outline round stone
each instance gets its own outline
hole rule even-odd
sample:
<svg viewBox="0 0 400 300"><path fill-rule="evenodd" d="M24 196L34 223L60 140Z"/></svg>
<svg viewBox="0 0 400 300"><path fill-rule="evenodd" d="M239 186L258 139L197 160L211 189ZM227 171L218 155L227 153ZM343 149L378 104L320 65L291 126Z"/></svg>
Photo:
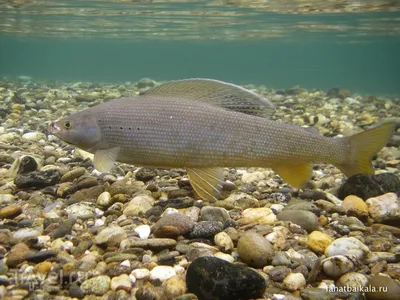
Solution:
<svg viewBox="0 0 400 300"><path fill-rule="evenodd" d="M314 231L309 234L307 244L308 247L315 252L324 253L325 249L334 241L334 239L328 235L322 232L318 231Z"/></svg>
<svg viewBox="0 0 400 300"><path fill-rule="evenodd" d="M275 252L271 243L261 235L257 233L253 232L245 232L239 239L237 247L237 250L241 259L250 266L260 268L264 266L270 262L274 256Z"/></svg>

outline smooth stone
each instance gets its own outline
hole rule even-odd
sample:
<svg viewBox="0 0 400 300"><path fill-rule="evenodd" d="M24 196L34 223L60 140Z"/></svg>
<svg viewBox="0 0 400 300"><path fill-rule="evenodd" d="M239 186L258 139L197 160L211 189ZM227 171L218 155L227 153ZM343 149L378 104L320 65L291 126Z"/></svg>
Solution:
<svg viewBox="0 0 400 300"><path fill-rule="evenodd" d="M65 236L66 235L71 233L73 225L74 225L76 221L74 218L70 218L66 220L51 234L51 236L53 239L57 239Z"/></svg>
<svg viewBox="0 0 400 300"><path fill-rule="evenodd" d="M278 220L276 216L270 208L264 207L260 207L262 208L251 208L245 209L242 213L241 217L238 221L239 225L245 225L257 223L258 224L262 224L269 225L274 223Z"/></svg>
<svg viewBox="0 0 400 300"><path fill-rule="evenodd" d="M118 226L114 226L103 229L99 232L95 238L95 243L98 244L106 244L109 246L119 246L122 240L123 240L127 238L127 232L122 228Z"/></svg>
<svg viewBox="0 0 400 300"><path fill-rule="evenodd" d="M16 216L17 216L22 213L22 206L18 204L14 204L1 208L0 211L0 218L13 218Z"/></svg>
<svg viewBox="0 0 400 300"><path fill-rule="evenodd" d="M176 240L167 238L154 238L150 239L139 239L124 241L120 245L122 249L127 248L135 248L150 249L155 251L159 251L165 249L170 249L175 247L177 243Z"/></svg>
<svg viewBox="0 0 400 300"><path fill-rule="evenodd" d="M134 230L139 236L142 239L147 239L149 236L151 232L151 229L149 225L139 225L141 226L137 226Z"/></svg>
<svg viewBox="0 0 400 300"><path fill-rule="evenodd" d="M314 231L310 233L308 237L307 246L312 250L319 253L324 253L324 252L329 245L334 241L334 239L328 235L322 232L318 231Z"/></svg>
<svg viewBox="0 0 400 300"><path fill-rule="evenodd" d="M13 233L12 237L16 242L26 241L30 239L36 238L41 235L41 231L40 233L38 230L30 228L22 228L24 229L19 229L19 230Z"/></svg>
<svg viewBox="0 0 400 300"><path fill-rule="evenodd" d="M127 274L122 274L118 276L112 278L110 284L111 289L115 291L120 290L124 290L128 292L132 289L132 284L131 280Z"/></svg>
<svg viewBox="0 0 400 300"><path fill-rule="evenodd" d="M395 300L399 299L400 291L400 287L399 283L389 277L381 275L377 275L370 278L367 286L371 288L367 293L366 291L365 296L367 300Z"/></svg>
<svg viewBox="0 0 400 300"><path fill-rule="evenodd" d="M192 238L213 238L215 235L223 230L223 225L221 222L213 221L200 221L193 226L193 230L191 231L190 236Z"/></svg>
<svg viewBox="0 0 400 300"><path fill-rule="evenodd" d="M307 288L303 289L300 293L301 297L302 300L335 300L339 298L340 299L347 299L351 300L347 297L350 296L346 293L334 292L329 292L328 294L327 290L328 286L324 288ZM363 300L361 299L356 299L359 300Z"/></svg>
<svg viewBox="0 0 400 300"><path fill-rule="evenodd" d="M302 228L308 232L311 232L318 229L319 225L318 218L315 214L309 211L301 210L284 210L278 214L277 218L282 221L289 221L300 226Z"/></svg>
<svg viewBox="0 0 400 300"><path fill-rule="evenodd" d="M33 142L37 142L42 139L45 140L46 140L46 135L44 133L36 131L32 132L29 132L22 135L22 139L25 141Z"/></svg>
<svg viewBox="0 0 400 300"><path fill-rule="evenodd" d="M201 300L220 299L218 300L246 299L261 298L266 287L265 279L258 273L252 269L242 265L236 265L214 257L200 257L192 262L187 270L186 279L186 283L188 291L194 294Z"/></svg>
<svg viewBox="0 0 400 300"><path fill-rule="evenodd" d="M229 203L234 207L239 209L243 209L258 208L259 204L258 200L254 197L243 192L234 191L234 192L229 195L229 197L224 200L224 202Z"/></svg>
<svg viewBox="0 0 400 300"><path fill-rule="evenodd" d="M96 203L101 206L103 207L107 207L111 205L112 203L111 196L109 192L106 191L102 193L98 196Z"/></svg>
<svg viewBox="0 0 400 300"><path fill-rule="evenodd" d="M0 205L9 204L13 203L14 202L16 197L14 195L8 194L0 194Z"/></svg>
<svg viewBox="0 0 400 300"><path fill-rule="evenodd" d="M201 208L200 212L201 220L204 221L218 221L224 224L227 221L231 219L229 214L227 210L223 208L219 207L207 206L205 206Z"/></svg>
<svg viewBox="0 0 400 300"><path fill-rule="evenodd" d="M263 180L267 178L263 172L256 171L258 172L247 173L243 174L241 179L244 183L249 184L251 184L262 181Z"/></svg>
<svg viewBox="0 0 400 300"><path fill-rule="evenodd" d="M70 297L79 299L83 299L85 295L81 288L76 284L71 284L68 290L68 293Z"/></svg>
<svg viewBox="0 0 400 300"><path fill-rule="evenodd" d="M18 189L40 189L45 187L54 185L58 183L60 179L60 176L58 170L50 170L46 171L38 171L32 172L25 174L19 174L15 177L14 182Z"/></svg>
<svg viewBox="0 0 400 300"><path fill-rule="evenodd" d="M26 260L36 263L42 262L46 260L57 256L57 252L52 250L45 250L34 253L33 253L27 256Z"/></svg>
<svg viewBox="0 0 400 300"><path fill-rule="evenodd" d="M361 218L359 219L364 219L368 217L368 206L364 201L364 200L357 196L352 195L348 195L344 200L343 199L342 206L345 212L348 216L355 216Z"/></svg>
<svg viewBox="0 0 400 300"><path fill-rule="evenodd" d="M35 267L34 270L39 273L46 274L50 271L52 264L51 262L42 262L38 263Z"/></svg>
<svg viewBox="0 0 400 300"><path fill-rule="evenodd" d="M80 177L85 174L86 170L87 169L83 167L80 167L76 168L72 169L74 170L69 171L62 176L60 180L61 183L73 181L75 179Z"/></svg>
<svg viewBox="0 0 400 300"><path fill-rule="evenodd" d="M178 297L182 295L186 292L186 282L181 278L177 276L173 276L165 281L164 290L165 296L169 299L176 299L176 297Z"/></svg>
<svg viewBox="0 0 400 300"><path fill-rule="evenodd" d="M152 208L155 201L152 197L146 194L145 194L134 197L129 203L128 206L124 209L123 214L128 217L137 216L143 215L146 211ZM110 194L112 194L111 191Z"/></svg>
<svg viewBox="0 0 400 300"><path fill-rule="evenodd" d="M349 287L355 289L359 288L360 287L365 287L368 283L368 279L366 275L360 273L354 272L350 272L341 276L337 281L337 286L345 287Z"/></svg>
<svg viewBox="0 0 400 300"><path fill-rule="evenodd" d="M25 261L28 256L30 252L30 251L29 247L25 244L23 243L19 243L14 246L11 249L8 253L6 257L6 265L11 268L15 267L24 261Z"/></svg>
<svg viewBox="0 0 400 300"><path fill-rule="evenodd" d="M344 237L335 240L326 248L325 253L327 257L339 255L352 255L356 256L358 260L363 260L366 254L370 251L368 247L355 237Z"/></svg>
<svg viewBox="0 0 400 300"><path fill-rule="evenodd" d="M137 280L148 279L150 276L150 270L144 268L140 268L132 271L131 273Z"/></svg>
<svg viewBox="0 0 400 300"><path fill-rule="evenodd" d="M290 200L288 204L284 207L284 210L302 210L309 211L315 213L319 213L320 209L314 204L309 201L305 200L304 200L292 199L294 200Z"/></svg>
<svg viewBox="0 0 400 300"><path fill-rule="evenodd" d="M194 225L194 223L191 219L184 215L180 213L173 213L165 215L153 225L152 230L155 237L162 238L175 238L181 235L183 235L191 231Z"/></svg>
<svg viewBox="0 0 400 300"><path fill-rule="evenodd" d="M110 288L110 286L111 280L109 276L101 275L86 280L82 283L80 287L85 294L88 295L92 294L94 295L98 295L100 296L105 294Z"/></svg>
<svg viewBox="0 0 400 300"><path fill-rule="evenodd" d="M233 242L230 236L225 232L218 232L214 237L214 242L219 249L224 252L230 252L233 250L234 246Z"/></svg>
<svg viewBox="0 0 400 300"><path fill-rule="evenodd" d="M144 88L148 88L153 87L157 84L156 83L154 80L147 78L144 78L140 79L137 83L137 87L141 89Z"/></svg>
<svg viewBox="0 0 400 300"><path fill-rule="evenodd" d="M281 282L290 274L291 270L291 269L285 266L276 266L269 270L268 274L273 281L277 282Z"/></svg>
<svg viewBox="0 0 400 300"><path fill-rule="evenodd" d="M275 254L271 263L272 266L288 266L291 264L291 260L289 255L285 252L281 251L277 251Z"/></svg>
<svg viewBox="0 0 400 300"><path fill-rule="evenodd" d="M17 169L18 169L17 172L19 174L24 174L35 171L38 169L38 163L34 157L26 155L24 155L15 161L14 163L18 164ZM12 166L11 170L13 168Z"/></svg>
<svg viewBox="0 0 400 300"><path fill-rule="evenodd" d="M389 173L383 173L375 175L368 175L360 174L354 175L348 178L344 184L343 183L338 192L339 199L343 199L350 195L355 195L365 200L369 198L375 197L387 193L392 192L400 195L400 179L396 175Z"/></svg>
<svg viewBox="0 0 400 300"><path fill-rule="evenodd" d="M245 232L239 239L237 247L237 250L241 259L250 266L258 268L262 267L269 263L274 258L275 252L271 243L261 235L257 233L253 232Z"/></svg>
<svg viewBox="0 0 400 300"><path fill-rule="evenodd" d="M137 297L132 299L141 300L167 300L167 299L164 294L164 289L163 291L162 287L158 287L150 285L145 285L141 287L136 291L135 296L135 297Z"/></svg>
<svg viewBox="0 0 400 300"><path fill-rule="evenodd" d="M214 257L224 260L231 263L234 263L235 260L233 256L222 252L218 252L214 254Z"/></svg>
<svg viewBox="0 0 400 300"><path fill-rule="evenodd" d="M333 278L337 278L347 273L352 271L356 268L357 264L357 260L355 257L340 255L335 255L337 256L332 256L325 259L321 262L322 268L325 274L330 277Z"/></svg>
<svg viewBox="0 0 400 300"><path fill-rule="evenodd" d="M290 273L284 278L283 283L283 287L288 290L291 291L293 291L301 289L305 287L306 285L306 280L303 274L301 273Z"/></svg>
<svg viewBox="0 0 400 300"><path fill-rule="evenodd" d="M157 176L157 170L153 168L140 168L135 174L135 179L139 181L146 182L151 180L155 177Z"/></svg>
<svg viewBox="0 0 400 300"><path fill-rule="evenodd" d="M95 217L95 208L94 203L90 202L79 202L81 203L76 203L71 205L66 208L65 209L70 219L72 218L76 218L84 220Z"/></svg>
<svg viewBox="0 0 400 300"><path fill-rule="evenodd" d="M184 294L173 299L174 300L198 300L198 297L195 295L191 293L188 293Z"/></svg>
<svg viewBox="0 0 400 300"><path fill-rule="evenodd" d="M150 272L150 280L153 281L158 280L161 282L163 282L172 277L176 275L176 272L174 268L169 266L155 266Z"/></svg>
<svg viewBox="0 0 400 300"><path fill-rule="evenodd" d="M400 220L400 203L398 197L395 193L386 193L386 194L372 198L366 199L366 203L368 206L369 213L373 219L377 222L385 222L394 219Z"/></svg>

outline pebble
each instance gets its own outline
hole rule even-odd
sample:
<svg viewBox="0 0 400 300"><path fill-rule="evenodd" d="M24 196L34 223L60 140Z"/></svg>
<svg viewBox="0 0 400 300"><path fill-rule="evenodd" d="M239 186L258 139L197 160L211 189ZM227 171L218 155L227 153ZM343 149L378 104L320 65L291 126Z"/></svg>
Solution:
<svg viewBox="0 0 400 300"><path fill-rule="evenodd" d="M24 261L25 261L28 256L30 252L30 251L29 247L25 244L23 243L19 243L14 246L11 249L7 254L6 259L6 265L9 267L13 268L15 267Z"/></svg>
<svg viewBox="0 0 400 300"><path fill-rule="evenodd" d="M33 142L37 142L41 140L42 139L46 140L46 135L41 132L35 131L33 132L29 132L22 135L22 139L26 141Z"/></svg>
<svg viewBox="0 0 400 300"><path fill-rule="evenodd" d="M269 225L274 223L278 220L276 216L271 209L266 207L261 207L263 208L251 208L245 209L242 213L241 217L238 221L239 226L240 225L255 224L262 224Z"/></svg>
<svg viewBox="0 0 400 300"><path fill-rule="evenodd" d="M95 208L92 202L80 202L80 203L76 203L69 206L65 209L70 219L75 218L79 219L84 220L95 217Z"/></svg>
<svg viewBox="0 0 400 300"><path fill-rule="evenodd" d="M231 219L227 210L223 208L219 207L207 206L205 206L201 208L200 212L201 220L204 221L218 221L222 223L223 224L227 221Z"/></svg>
<svg viewBox="0 0 400 300"><path fill-rule="evenodd" d="M326 248L325 253L327 257L339 255L354 255L358 260L363 260L366 255L370 251L368 247L355 237L343 237L335 240Z"/></svg>
<svg viewBox="0 0 400 300"><path fill-rule="evenodd" d="M174 268L169 266L155 266L150 272L150 280L153 281L158 280L161 282L163 282L172 277L176 275L176 272Z"/></svg>
<svg viewBox="0 0 400 300"><path fill-rule="evenodd" d="M152 230L155 237L162 238L175 238L181 235L183 235L191 231L194 225L191 219L184 215L180 213L172 213L165 215L153 225Z"/></svg>
<svg viewBox="0 0 400 300"><path fill-rule="evenodd" d="M289 221L300 226L302 228L308 232L311 232L318 229L319 225L318 218L315 214L309 211L301 210L284 210L278 214L277 217L280 220L285 221Z"/></svg>
<svg viewBox="0 0 400 300"><path fill-rule="evenodd" d="M214 254L214 257L224 260L228 262L232 263L236 260L235 259L232 255L221 252L218 252Z"/></svg>
<svg viewBox="0 0 400 300"><path fill-rule="evenodd" d="M111 196L109 192L106 191L102 193L98 196L96 203L101 206L103 207L107 207L111 205L112 203Z"/></svg>
<svg viewBox="0 0 400 300"><path fill-rule="evenodd" d="M137 279L140 280L144 279L148 279L150 276L150 270L143 268L139 268L134 270L130 273Z"/></svg>
<svg viewBox="0 0 400 300"><path fill-rule="evenodd" d="M257 233L253 232L246 232L240 237L238 242L237 249L241 259L250 266L260 268L268 264L273 259L275 252L271 243L261 235Z"/></svg>
<svg viewBox="0 0 400 300"><path fill-rule="evenodd" d="M290 200L288 204L284 207L284 210L304 210L309 211L315 213L319 213L320 209L314 204L309 201L305 200L304 200L292 199L294 200Z"/></svg>
<svg viewBox="0 0 400 300"><path fill-rule="evenodd" d="M193 229L190 234L191 238L195 239L198 238L213 238L214 236L215 235L223 230L223 225L221 222L213 221L200 221L193 226Z"/></svg>
<svg viewBox="0 0 400 300"><path fill-rule="evenodd" d="M13 218L18 215L22 213L22 206L18 204L14 204L1 208L0 211L0 218Z"/></svg>
<svg viewBox="0 0 400 300"><path fill-rule="evenodd" d="M236 265L214 257L200 257L192 262L187 270L186 277L186 283L188 292L195 294L199 300L220 299L248 299L261 298L266 287L266 283L263 277L257 272L252 269L242 265Z"/></svg>
<svg viewBox="0 0 400 300"><path fill-rule="evenodd" d="M285 266L278 266L271 268L268 272L268 274L273 281L276 282L281 282L291 273L291 269Z"/></svg>
<svg viewBox="0 0 400 300"><path fill-rule="evenodd" d="M36 238L41 235L41 231L40 233L38 230L30 228L22 228L24 229L19 229L19 230L13 233L12 237L15 241L19 242L23 241L27 241L27 240Z"/></svg>
<svg viewBox="0 0 400 300"><path fill-rule="evenodd" d="M255 208L259 207L259 203L257 199L254 197L245 193L236 191L232 193L231 193L228 198L225 199L224 202L229 203L235 208L242 209L246 209Z"/></svg>
<svg viewBox="0 0 400 300"><path fill-rule="evenodd" d="M141 226L137 226L134 231L138 234L141 239L147 239L149 236L151 232L151 229L149 225L139 225Z"/></svg>
<svg viewBox="0 0 400 300"><path fill-rule="evenodd" d="M242 181L247 184L251 184L262 181L263 180L267 178L263 172L253 172L251 173L246 173L242 175Z"/></svg>
<svg viewBox="0 0 400 300"><path fill-rule="evenodd" d="M345 287L349 287L354 289L360 289L360 287L365 287L368 283L368 279L366 275L360 273L354 272L350 272L341 276L337 281L337 286Z"/></svg>
<svg viewBox="0 0 400 300"><path fill-rule="evenodd" d="M181 278L177 276L173 276L165 281L164 290L165 296L169 299L176 299L176 297L178 297L182 295L186 292L186 282Z"/></svg>
<svg viewBox="0 0 400 300"><path fill-rule="evenodd" d="M230 252L233 250L234 246L233 242L230 236L225 232L218 232L214 237L214 242L219 249L224 252Z"/></svg>
<svg viewBox="0 0 400 300"><path fill-rule="evenodd" d="M368 209L368 205L364 202L364 200L357 196L352 195L348 195L344 200L342 204L342 206L345 212L348 216L355 216L361 219L362 220L367 218L369 213Z"/></svg>
<svg viewBox="0 0 400 300"><path fill-rule="evenodd" d="M17 188L22 189L40 189L45 187L54 185L58 183L60 179L60 176L58 170L54 170L43 171L39 171L31 172L27 174L19 174L15 177L14 182Z"/></svg>
<svg viewBox="0 0 400 300"><path fill-rule="evenodd" d="M326 258L322 262L322 268L325 274L332 278L337 278L345 274L354 270L357 266L357 260L356 258L349 255L346 256L342 255L337 255Z"/></svg>
<svg viewBox="0 0 400 300"><path fill-rule="evenodd" d="M146 194L145 194L134 197L129 203L128 206L124 209L123 214L128 217L143 215L146 211L152 208L155 200L150 196ZM110 194L114 194L112 193L110 192Z"/></svg>
<svg viewBox="0 0 400 300"><path fill-rule="evenodd" d="M115 291L120 290L124 290L128 292L132 289L132 283L130 277L126 274L122 274L118 276L112 278L110 284L111 289Z"/></svg>
<svg viewBox="0 0 400 300"><path fill-rule="evenodd" d="M107 244L107 246L119 246L119 245L123 240L127 238L127 234L125 230L122 228L118 226L111 226L113 227L108 227L99 232L95 238L95 243L98 244Z"/></svg>
<svg viewBox="0 0 400 300"><path fill-rule="evenodd" d="M326 249L334 240L333 238L326 234L322 232L318 231L314 231L309 234L308 238L307 245L310 249L318 253L324 253Z"/></svg>
<svg viewBox="0 0 400 300"><path fill-rule="evenodd" d="M26 257L26 260L37 263L42 262L48 259L53 258L57 256L57 252L52 250L43 250L38 252L30 254Z"/></svg>
<svg viewBox="0 0 400 300"><path fill-rule="evenodd" d="M399 283L387 276L378 275L376 276L372 276L369 280L367 285L371 289L365 293L366 300L398 300L400 292L400 287Z"/></svg>
<svg viewBox="0 0 400 300"><path fill-rule="evenodd" d="M377 222L385 222L394 219L400 220L400 203L398 197L395 193L388 193L383 195L372 198L366 199L366 203L368 206L369 213L373 219Z"/></svg>
<svg viewBox="0 0 400 300"><path fill-rule="evenodd" d="M304 288L306 285L306 280L303 274L299 273L290 273L285 277L283 281L283 285L287 290L292 291L298 290Z"/></svg>
<svg viewBox="0 0 400 300"><path fill-rule="evenodd" d="M161 251L159 250L174 248L177 244L176 240L167 238L154 238L150 239L144 239L126 240L121 242L120 247L123 249L128 248L135 248L150 249L156 251Z"/></svg>
<svg viewBox="0 0 400 300"><path fill-rule="evenodd" d="M76 168L72 169L74 170L69 171L62 176L60 180L61 183L73 181L75 179L80 177L85 174L86 170L87 169L83 167L80 167Z"/></svg>
<svg viewBox="0 0 400 300"><path fill-rule="evenodd" d="M372 175L368 175L360 174L354 175L348 178L344 184L343 183L338 192L339 198L343 199L349 195L354 195L359 197L365 200L374 197L379 196L386 193L392 192L400 194L400 179L396 175L389 173L382 173L380 174Z"/></svg>
<svg viewBox="0 0 400 300"><path fill-rule="evenodd" d="M104 275L100 275L86 280L82 283L80 287L85 294L88 295L92 294L95 295L101 296L108 292L110 288L111 280L109 276Z"/></svg>

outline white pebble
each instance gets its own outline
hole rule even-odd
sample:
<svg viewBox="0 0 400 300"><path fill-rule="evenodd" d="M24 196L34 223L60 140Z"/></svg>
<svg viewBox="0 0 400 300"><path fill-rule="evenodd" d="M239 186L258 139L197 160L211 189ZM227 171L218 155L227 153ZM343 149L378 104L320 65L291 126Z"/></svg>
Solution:
<svg viewBox="0 0 400 300"><path fill-rule="evenodd" d="M147 239L149 237L151 230L150 226L148 225L139 225L141 226L137 226L134 230L139 236L142 239Z"/></svg>
<svg viewBox="0 0 400 300"><path fill-rule="evenodd" d="M360 260L362 260L366 254L370 251L368 247L355 237L344 237L335 240L327 247L324 254L328 257L339 255L352 255L356 256Z"/></svg>
<svg viewBox="0 0 400 300"><path fill-rule="evenodd" d="M165 209L161 216L163 217L163 216L176 213L180 213L179 212L177 209L169 207L170 208Z"/></svg>
<svg viewBox="0 0 400 300"><path fill-rule="evenodd" d="M301 273L289 273L291 274L287 275L283 281L283 284L285 288L291 291L294 291L305 287L306 285L306 281L303 274Z"/></svg>
<svg viewBox="0 0 400 300"><path fill-rule="evenodd" d="M214 254L214 256L220 259L227 261L231 263L233 263L235 260L233 256L222 252L218 252Z"/></svg>
<svg viewBox="0 0 400 300"><path fill-rule="evenodd" d="M172 277L176 275L176 272L174 268L169 266L155 266L150 272L150 280L153 281L158 280L162 282L163 282Z"/></svg>
<svg viewBox="0 0 400 300"><path fill-rule="evenodd" d="M322 270L323 268L325 274L329 276L329 277L336 278L340 277L342 275L354 270L356 266L355 260L356 261L357 259L353 256L335 255L337 256L332 256L327 258L322 261Z"/></svg>
<svg viewBox="0 0 400 300"><path fill-rule="evenodd" d="M233 241L232 240L230 236L225 232L220 232L214 236L214 241L218 248L225 252L231 252L234 247Z"/></svg>
<svg viewBox="0 0 400 300"><path fill-rule="evenodd" d="M36 141L36 142L42 139L45 139L46 137L43 133L36 131L34 132L32 132L26 133L22 135L22 139L26 141Z"/></svg>
<svg viewBox="0 0 400 300"><path fill-rule="evenodd" d="M400 205L398 197L395 193L386 193L386 194L379 196L367 199L366 202L368 206L369 213L374 220L378 222L383 221L390 218L400 216Z"/></svg>
<svg viewBox="0 0 400 300"><path fill-rule="evenodd" d="M111 196L109 192L105 191L98 196L97 200L97 204L101 206L106 207L110 205L111 203Z"/></svg>
<svg viewBox="0 0 400 300"><path fill-rule="evenodd" d="M136 269L131 272L131 276L132 274L136 279L141 280L141 279L145 279L149 278L150 274L150 271L148 269L142 268L138 268L140 269Z"/></svg>
<svg viewBox="0 0 400 300"><path fill-rule="evenodd" d="M129 260L125 260L121 262L120 265L120 266L129 267L127 268L131 267L131 264Z"/></svg>

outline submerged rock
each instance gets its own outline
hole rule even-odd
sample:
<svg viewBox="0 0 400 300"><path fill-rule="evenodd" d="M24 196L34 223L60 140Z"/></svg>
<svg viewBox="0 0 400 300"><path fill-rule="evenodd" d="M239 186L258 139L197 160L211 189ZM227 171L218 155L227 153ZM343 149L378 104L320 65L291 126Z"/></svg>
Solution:
<svg viewBox="0 0 400 300"><path fill-rule="evenodd" d="M309 211L303 210L284 210L278 214L277 217L280 220L285 221L289 221L293 223L298 225L308 232L313 232L311 231L317 230L319 225L317 216L313 213Z"/></svg>
<svg viewBox="0 0 400 300"><path fill-rule="evenodd" d="M253 232L247 232L240 237L238 242L237 249L241 259L250 266L258 268L266 265L273 259L275 252L271 243L261 235L257 233Z"/></svg>
<svg viewBox="0 0 400 300"><path fill-rule="evenodd" d="M18 174L14 180L15 185L21 189L40 189L49 186L57 184L60 180L60 176L58 170L54 170L32 172L27 174Z"/></svg>
<svg viewBox="0 0 400 300"><path fill-rule="evenodd" d="M350 195L355 195L365 200L369 198L378 196L386 193L393 192L400 196L400 182L399 178L395 175L391 173L381 173L383 174L371 175L358 174L350 177L347 180L340 188L338 192L339 199L343 199Z"/></svg>
<svg viewBox="0 0 400 300"><path fill-rule="evenodd" d="M241 300L257 298L262 296L266 286L265 280L262 276L252 269L241 265L236 265L214 257L200 257L191 263L187 271L186 280L188 291L193 293L201 300Z"/></svg>

